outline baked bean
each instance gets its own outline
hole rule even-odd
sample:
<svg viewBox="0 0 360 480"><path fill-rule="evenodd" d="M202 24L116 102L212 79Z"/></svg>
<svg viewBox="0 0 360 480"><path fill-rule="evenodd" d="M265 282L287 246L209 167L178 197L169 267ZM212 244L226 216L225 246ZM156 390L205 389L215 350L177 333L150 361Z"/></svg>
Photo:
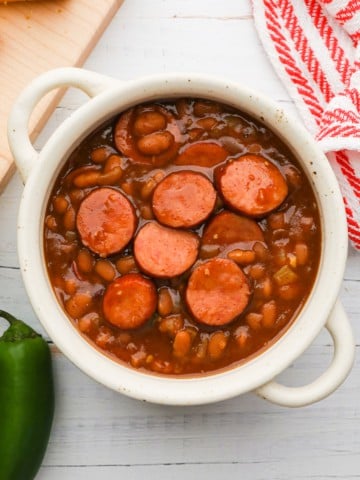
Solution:
<svg viewBox="0 0 360 480"><path fill-rule="evenodd" d="M93 163L99 164L104 163L110 154L110 150L107 146L104 146L96 148L90 152L90 157Z"/></svg>
<svg viewBox="0 0 360 480"><path fill-rule="evenodd" d="M139 114L136 118L134 124L134 133L139 136L147 135L157 131L165 129L167 121L163 114L157 111L153 111L149 110L151 111L146 111Z"/></svg>
<svg viewBox="0 0 360 480"><path fill-rule="evenodd" d="M75 204L79 203L84 197L85 195L84 191L80 189L72 189L71 191L70 189L69 195L72 203Z"/></svg>
<svg viewBox="0 0 360 480"><path fill-rule="evenodd" d="M65 292L70 295L74 295L76 293L77 289L77 285L74 279L66 279L65 281L64 288Z"/></svg>
<svg viewBox="0 0 360 480"><path fill-rule="evenodd" d="M159 290L158 295L158 305L157 310L160 316L162 317L166 317L172 313L174 307L172 297L170 292L168 288L167 287L163 287Z"/></svg>
<svg viewBox="0 0 360 480"><path fill-rule="evenodd" d="M274 263L278 266L285 266L283 265L287 264L287 251L283 248L278 248L277 250L276 248L276 252L274 255Z"/></svg>
<svg viewBox="0 0 360 480"><path fill-rule="evenodd" d="M301 186L302 182L302 177L300 172L296 167L292 166L288 166L284 169L285 171L285 176L288 184L292 186L294 188L298 188Z"/></svg>
<svg viewBox="0 0 360 480"><path fill-rule="evenodd" d="M62 195L57 195L53 200L53 204L55 212L59 214L63 214L67 210L69 203L67 199Z"/></svg>
<svg viewBox="0 0 360 480"><path fill-rule="evenodd" d="M296 268L298 264L296 255L292 253L288 253L287 255L288 265L294 269Z"/></svg>
<svg viewBox="0 0 360 480"><path fill-rule="evenodd" d="M69 242L73 242L77 241L77 233L74 231L66 231L65 233L65 237Z"/></svg>
<svg viewBox="0 0 360 480"><path fill-rule="evenodd" d="M308 232L313 228L314 224L314 220L312 217L302 216L300 220L300 222L302 229L303 232Z"/></svg>
<svg viewBox="0 0 360 480"><path fill-rule="evenodd" d="M192 109L189 101L185 99L179 99L175 101L175 105L178 117L182 119L182 120L186 122L189 117L190 117ZM186 118L181 118L184 117Z"/></svg>
<svg viewBox="0 0 360 480"><path fill-rule="evenodd" d="M98 185L99 179L101 175L100 171L96 171L92 170L94 171L90 171L78 174L73 180L73 184L77 187L81 189Z"/></svg>
<svg viewBox="0 0 360 480"><path fill-rule="evenodd" d="M139 368L144 365L144 364L146 361L147 355L145 351L139 350L131 355L130 360L131 365L135 368Z"/></svg>
<svg viewBox="0 0 360 480"><path fill-rule="evenodd" d="M53 231L56 231L58 227L57 221L56 220L54 216L50 215L49 214L46 218L45 223L47 227L48 228Z"/></svg>
<svg viewBox="0 0 360 480"><path fill-rule="evenodd" d="M131 341L127 344L126 349L130 354L131 354L137 351L138 350L136 344L134 342ZM141 346L140 348L142 348Z"/></svg>
<svg viewBox="0 0 360 480"><path fill-rule="evenodd" d="M114 341L114 337L112 334L111 330L106 327L102 326L103 327L100 327L98 335L96 336L95 343L96 343L98 347L103 348L107 347L107 345L113 341Z"/></svg>
<svg viewBox="0 0 360 480"><path fill-rule="evenodd" d="M303 243L297 243L295 246L295 253L297 261L297 264L302 266L307 264L309 256L309 250L307 245Z"/></svg>
<svg viewBox="0 0 360 480"><path fill-rule="evenodd" d="M117 341L123 346L124 346L128 345L131 341L131 334L127 332L120 332L117 337Z"/></svg>
<svg viewBox="0 0 360 480"><path fill-rule="evenodd" d="M132 183L128 182L123 182L125 183L121 183L120 187L126 194L131 196L132 195L134 194L134 185Z"/></svg>
<svg viewBox="0 0 360 480"><path fill-rule="evenodd" d="M153 178L154 179L156 183L158 183L166 176L166 172L165 174L164 170L159 170L154 173Z"/></svg>
<svg viewBox="0 0 360 480"><path fill-rule="evenodd" d="M178 332L177 332L174 339L173 346L173 355L178 358L181 358L186 356L189 352L191 348L192 340L191 334L186 330L182 330Z"/></svg>
<svg viewBox="0 0 360 480"><path fill-rule="evenodd" d="M301 292L301 290L300 285L296 283L292 283L292 284L283 285L278 288L278 294L280 298L287 301L291 301L295 299L300 296Z"/></svg>
<svg viewBox="0 0 360 480"><path fill-rule="evenodd" d="M106 281L109 282L113 280L115 276L115 271L114 267L111 262L107 260L101 259L96 262L94 269L95 272Z"/></svg>
<svg viewBox="0 0 360 480"><path fill-rule="evenodd" d="M253 279L258 280L264 276L265 272L265 267L263 264L259 263L252 265L249 271L249 274Z"/></svg>
<svg viewBox="0 0 360 480"><path fill-rule="evenodd" d="M258 330L261 328L263 317L263 315L259 313L251 312L246 315L246 321L249 327L253 330Z"/></svg>
<svg viewBox="0 0 360 480"><path fill-rule="evenodd" d="M158 359L154 359L150 365L151 368L154 372L159 373L166 375L173 373L174 367L172 363L171 362Z"/></svg>
<svg viewBox="0 0 360 480"><path fill-rule="evenodd" d="M81 317L78 321L78 325L77 323L79 330L83 333L89 333L91 329L92 323L91 319L89 317L85 316L83 317Z"/></svg>
<svg viewBox="0 0 360 480"><path fill-rule="evenodd" d="M200 117L211 114L215 114L219 112L220 112L221 109L219 104L212 102L204 100L205 101L199 100L195 102L194 101L193 111L196 116Z"/></svg>
<svg viewBox="0 0 360 480"><path fill-rule="evenodd" d="M246 265L254 262L255 260L256 255L254 251L252 250L246 250L237 249L233 250L227 254L228 258L236 262L237 264L242 265Z"/></svg>
<svg viewBox="0 0 360 480"><path fill-rule="evenodd" d="M136 272L137 270L135 260L133 256L126 256L128 257L123 257L117 260L116 263L116 267L118 271L120 274L124 275L131 272Z"/></svg>
<svg viewBox="0 0 360 480"><path fill-rule="evenodd" d="M119 166L114 166L112 169L100 174L99 176L97 185L113 185L117 183L121 178L123 173L122 168Z"/></svg>
<svg viewBox="0 0 360 480"><path fill-rule="evenodd" d="M212 258L216 256L220 253L221 250L219 246L217 245L208 245L206 244L201 246L200 257L203 259L208 259Z"/></svg>
<svg viewBox="0 0 360 480"><path fill-rule="evenodd" d="M90 253L87 249L83 249L81 250L80 250L77 256L77 260L76 260L79 270L84 273L89 273L92 271L94 263L94 259Z"/></svg>
<svg viewBox="0 0 360 480"><path fill-rule="evenodd" d="M59 275L60 276L54 276L52 280L54 288L64 290L65 282L63 277Z"/></svg>
<svg viewBox="0 0 360 480"><path fill-rule="evenodd" d="M104 166L103 172L106 173L108 173L109 172L115 168L120 167L121 169L122 165L122 158L121 156L116 154L113 154L108 157Z"/></svg>
<svg viewBox="0 0 360 480"><path fill-rule="evenodd" d="M154 356L151 354L147 355L146 358L145 363L147 364L151 364L154 360Z"/></svg>
<svg viewBox="0 0 360 480"><path fill-rule="evenodd" d="M222 136L221 138L221 142L222 146L228 150L230 154L234 155L237 154L241 153L245 153L245 151L243 143L238 139L234 137L228 136Z"/></svg>
<svg viewBox="0 0 360 480"><path fill-rule="evenodd" d="M216 360L220 358L223 354L226 348L228 342L228 338L225 334L224 332L220 331L216 332L211 335L209 340L207 352L211 360Z"/></svg>
<svg viewBox="0 0 360 480"><path fill-rule="evenodd" d="M254 154L260 154L262 149L260 144L253 144L248 147L248 152Z"/></svg>
<svg viewBox="0 0 360 480"><path fill-rule="evenodd" d="M147 200L152 194L155 188L160 181L164 178L165 174L165 172L161 170L159 170L151 177L144 183L141 189L140 194L143 200ZM145 205L149 207L151 205Z"/></svg>
<svg viewBox="0 0 360 480"><path fill-rule="evenodd" d="M197 126L205 130L209 130L213 128L218 123L216 119L212 117L206 117L199 119L196 123Z"/></svg>
<svg viewBox="0 0 360 480"><path fill-rule="evenodd" d="M275 212L277 213L272 213L268 218L267 220L268 224L272 230L283 229L284 229L285 225L285 217L283 212Z"/></svg>
<svg viewBox="0 0 360 480"><path fill-rule="evenodd" d="M174 338L178 331L182 329L184 324L184 320L182 316L180 315L172 315L167 317L160 320L159 325L159 330L161 333L165 333L171 337L172 338Z"/></svg>
<svg viewBox="0 0 360 480"><path fill-rule="evenodd" d="M87 312L91 306L92 298L90 294L86 293L76 293L65 302L65 308L68 314L74 319L78 319L87 313Z"/></svg>
<svg viewBox="0 0 360 480"><path fill-rule="evenodd" d="M137 142L137 146L140 152L145 155L158 155L166 151L173 145L174 141L174 137L170 132L166 131L152 133L140 138Z"/></svg>
<svg viewBox="0 0 360 480"><path fill-rule="evenodd" d="M76 216L74 208L70 206L63 216L63 224L65 229L68 230L75 230L76 222Z"/></svg>
<svg viewBox="0 0 360 480"><path fill-rule="evenodd" d="M276 315L277 311L276 304L274 300L271 301L264 304L263 305L261 310L263 318L262 319L262 325L266 328L271 328L273 327L276 320Z"/></svg>
<svg viewBox="0 0 360 480"><path fill-rule="evenodd" d="M207 337L203 337L197 346L195 356L195 360L203 360L206 358L208 347L209 340Z"/></svg>
<svg viewBox="0 0 360 480"><path fill-rule="evenodd" d="M262 243L258 242L256 242L253 247L253 249L256 255L257 260L261 262L263 262L267 260L269 256L269 251L267 247Z"/></svg>
<svg viewBox="0 0 360 480"><path fill-rule="evenodd" d="M195 141L200 139L202 136L204 132L203 131L201 128L193 128L190 130L188 130L188 136L191 141Z"/></svg>
<svg viewBox="0 0 360 480"><path fill-rule="evenodd" d="M273 288L271 280L269 277L265 277L261 282L261 287L260 285L262 296L264 299L268 299L271 297L273 290Z"/></svg>
<svg viewBox="0 0 360 480"><path fill-rule="evenodd" d="M157 183L154 178L149 178L151 179L148 179L141 189L141 197L144 199L146 199L151 196L157 184Z"/></svg>
<svg viewBox="0 0 360 480"><path fill-rule="evenodd" d="M154 218L153 211L150 205L146 204L140 207L140 211L142 218L146 220L150 220Z"/></svg>
<svg viewBox="0 0 360 480"><path fill-rule="evenodd" d="M98 323L99 319L99 318L98 314L94 312L90 312L79 319L77 324L79 328L79 330L83 333L89 333L93 327L96 327Z"/></svg>
<svg viewBox="0 0 360 480"><path fill-rule="evenodd" d="M240 348L244 348L248 342L250 338L250 335L248 326L244 325L242 325L235 330L234 335L237 344Z"/></svg>

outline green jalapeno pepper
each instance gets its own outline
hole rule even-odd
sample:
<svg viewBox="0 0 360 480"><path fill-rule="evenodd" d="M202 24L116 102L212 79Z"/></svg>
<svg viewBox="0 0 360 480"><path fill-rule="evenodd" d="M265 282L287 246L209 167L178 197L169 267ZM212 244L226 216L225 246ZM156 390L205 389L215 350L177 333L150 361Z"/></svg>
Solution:
<svg viewBox="0 0 360 480"><path fill-rule="evenodd" d="M29 326L0 309L0 316L9 322L10 326L0 339L0 480L30 480L34 478L42 462L46 449L52 424L54 408L54 394L51 356L49 348L45 340Z"/></svg>

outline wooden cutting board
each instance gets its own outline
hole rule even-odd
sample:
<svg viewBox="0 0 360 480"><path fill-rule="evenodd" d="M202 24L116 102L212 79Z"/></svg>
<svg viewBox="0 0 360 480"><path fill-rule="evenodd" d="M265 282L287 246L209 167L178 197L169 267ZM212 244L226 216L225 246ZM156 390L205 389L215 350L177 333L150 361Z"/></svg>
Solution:
<svg viewBox="0 0 360 480"><path fill-rule="evenodd" d="M65 66L80 66L87 57L123 0L41 0L35 1L9 3L0 5L0 193L16 168L7 143L6 125L9 112L14 101L24 87L35 77L41 73L53 68ZM38 104L30 123L30 137L34 140L59 101L64 91L56 91L48 95Z"/></svg>

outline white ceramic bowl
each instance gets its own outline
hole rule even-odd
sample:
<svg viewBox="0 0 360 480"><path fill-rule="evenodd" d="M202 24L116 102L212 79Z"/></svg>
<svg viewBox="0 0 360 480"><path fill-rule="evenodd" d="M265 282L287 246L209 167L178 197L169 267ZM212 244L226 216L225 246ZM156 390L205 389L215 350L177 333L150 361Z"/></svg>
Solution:
<svg viewBox="0 0 360 480"><path fill-rule="evenodd" d="M11 112L8 125L9 143L25 184L18 220L18 252L24 283L34 310L50 337L68 358L91 377L114 390L138 399L165 404L181 405L202 404L218 401L251 391L270 401L287 406L303 406L319 400L334 391L347 376L353 363L354 343L351 328L341 305L337 299L342 280L347 253L347 231L343 203L336 179L325 157L305 129L273 102L256 92L222 79L199 75L167 74L143 78L125 83L82 69L65 68L47 72L33 81L21 94ZM314 188L320 211L323 240L319 271L315 285L307 302L295 322L270 348L241 366L202 377L186 378L163 377L141 372L117 363L94 348L79 333L63 312L56 299L48 279L43 252L43 226L45 210L50 192L62 165L77 145L100 124L133 105L147 101L185 96L209 98L234 106L266 124L289 146L300 162ZM68 118L53 134L39 154L35 151L28 136L28 121L34 106L49 91L55 88L72 85L86 92L92 98ZM331 364L319 378L306 386L291 389L272 380L306 350L324 326L334 339L334 356Z"/></svg>

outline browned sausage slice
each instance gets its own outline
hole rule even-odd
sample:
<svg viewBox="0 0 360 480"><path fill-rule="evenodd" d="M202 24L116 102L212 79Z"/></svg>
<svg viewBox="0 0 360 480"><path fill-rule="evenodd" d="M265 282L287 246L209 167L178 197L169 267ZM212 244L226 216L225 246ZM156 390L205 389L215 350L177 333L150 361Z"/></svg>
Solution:
<svg viewBox="0 0 360 480"><path fill-rule="evenodd" d="M227 211L223 211L212 218L205 229L202 238L202 245L217 245L224 247L233 244L245 242L264 241L263 231L255 221L243 216Z"/></svg>
<svg viewBox="0 0 360 480"><path fill-rule="evenodd" d="M157 303L157 296L156 289L153 282L139 274L131 273L115 279L106 289L103 299L103 312L107 321L116 326L123 329L134 329L140 327L152 316L156 309Z"/></svg>
<svg viewBox="0 0 360 480"><path fill-rule="evenodd" d="M168 228L161 225L156 222L150 222L141 228L134 241L134 252L135 258L141 270L155 277L164 278L170 278L182 274L191 267L197 258L199 245L199 238L193 233L185 231Z"/></svg>
<svg viewBox="0 0 360 480"><path fill-rule="evenodd" d="M157 166L161 166L165 164L177 154L180 144L181 134L175 118L172 113L159 105L149 105L145 107L135 107L121 114L114 130L114 141L117 149L136 163L142 163Z"/></svg>
<svg viewBox="0 0 360 480"><path fill-rule="evenodd" d="M195 268L189 279L186 291L186 302L191 313L196 320L201 323L212 326L221 326L229 323L242 313L248 304L250 295L250 289L248 281L245 275L235 262L227 259L216 258L208 261Z"/></svg>
<svg viewBox="0 0 360 480"><path fill-rule="evenodd" d="M285 180L280 171L276 166L266 159L257 155L244 155L227 163L225 167L220 167L216 175L218 187L226 203L235 210L250 216L260 217L270 212L279 206L285 199L288 193L288 188Z"/></svg>
<svg viewBox="0 0 360 480"><path fill-rule="evenodd" d="M198 142L192 144L187 147L179 154L174 163L177 165L194 165L202 167L212 167L226 160L226 159L229 154L226 149L214 142Z"/></svg>
<svg viewBox="0 0 360 480"><path fill-rule="evenodd" d="M104 187L93 190L89 195L87 195L80 205L77 215L76 222L77 228L81 238L82 243L91 250L102 257L106 257L122 250L131 240L137 225L137 218L133 207L128 199L118 191L112 188Z"/></svg>
<svg viewBox="0 0 360 480"><path fill-rule="evenodd" d="M156 187L153 194L152 204L153 212L158 221L165 225L173 227L183 227L187 228L192 227L202 222L210 215L214 208L216 200L216 193L211 182L203 175L199 173L190 171L179 171L171 174L164 178Z"/></svg>

